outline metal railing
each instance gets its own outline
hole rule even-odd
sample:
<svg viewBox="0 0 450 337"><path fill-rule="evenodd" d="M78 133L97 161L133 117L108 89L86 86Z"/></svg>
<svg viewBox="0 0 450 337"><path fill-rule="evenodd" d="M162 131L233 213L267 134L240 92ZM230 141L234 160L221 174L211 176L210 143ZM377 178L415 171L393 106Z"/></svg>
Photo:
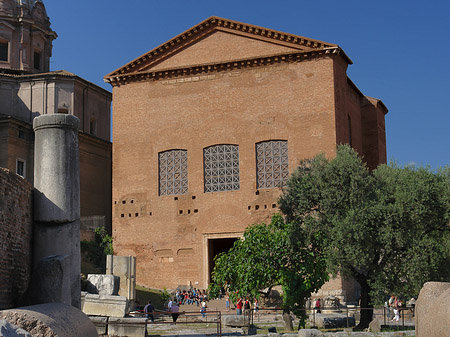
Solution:
<svg viewBox="0 0 450 337"><path fill-rule="evenodd" d="M346 327L349 328L355 326L360 322L361 312L368 310L373 310L372 319L377 318L380 324L387 327L414 327L414 307L404 307L399 310L398 317L398 322L394 317L394 313L392 309L388 310L386 307L363 308L356 306L348 306L346 307L321 307L320 309L322 314L329 314L338 313L346 316ZM253 309L249 310L244 310L243 314L248 315L250 324L254 326L255 322L260 322L260 319L263 315L271 313L283 313L283 309L279 308L260 308L257 312ZM313 308L308 309L301 309L309 319L311 326L316 326L316 319L317 309ZM349 323L354 320L354 325Z"/></svg>
<svg viewBox="0 0 450 337"><path fill-rule="evenodd" d="M154 318L153 322L149 317L143 322L138 322L131 320L128 323L126 320L119 323L121 325L146 325L146 331L150 330L152 325L168 325L179 324L183 325L196 324L203 324L207 325L212 324L216 324L217 336L222 336L222 315L220 311L206 311L204 315L196 311L188 311L178 312L179 315L175 321L171 315L176 313L161 311L154 311ZM142 312L135 312L133 317L136 318L137 317L146 318L146 314ZM106 328L110 324L107 319L106 324Z"/></svg>

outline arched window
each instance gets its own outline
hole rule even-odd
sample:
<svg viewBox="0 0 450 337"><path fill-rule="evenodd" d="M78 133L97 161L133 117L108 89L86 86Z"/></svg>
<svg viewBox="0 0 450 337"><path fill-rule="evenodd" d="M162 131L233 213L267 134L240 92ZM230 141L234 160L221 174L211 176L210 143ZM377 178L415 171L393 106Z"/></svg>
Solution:
<svg viewBox="0 0 450 337"><path fill-rule="evenodd" d="M203 149L204 165L204 192L214 192L238 190L240 189L239 154L239 145L222 144L224 145L215 145Z"/></svg>
<svg viewBox="0 0 450 337"><path fill-rule="evenodd" d="M289 175L288 162L288 143L284 140L271 140L257 143L256 146L257 189L280 187L284 186L286 183Z"/></svg>
<svg viewBox="0 0 450 337"><path fill-rule="evenodd" d="M180 195L188 193L188 178L187 155L187 150L174 150L163 151L158 154L159 170L159 195Z"/></svg>

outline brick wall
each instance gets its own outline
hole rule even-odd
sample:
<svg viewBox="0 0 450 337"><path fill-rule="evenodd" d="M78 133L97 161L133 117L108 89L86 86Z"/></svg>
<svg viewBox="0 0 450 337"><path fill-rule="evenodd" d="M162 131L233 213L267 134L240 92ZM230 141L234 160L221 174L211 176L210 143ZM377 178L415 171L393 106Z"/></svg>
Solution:
<svg viewBox="0 0 450 337"><path fill-rule="evenodd" d="M32 225L32 186L27 181L6 169L0 167L0 309L5 309L15 307L19 305L19 300L27 288L31 271L31 247Z"/></svg>

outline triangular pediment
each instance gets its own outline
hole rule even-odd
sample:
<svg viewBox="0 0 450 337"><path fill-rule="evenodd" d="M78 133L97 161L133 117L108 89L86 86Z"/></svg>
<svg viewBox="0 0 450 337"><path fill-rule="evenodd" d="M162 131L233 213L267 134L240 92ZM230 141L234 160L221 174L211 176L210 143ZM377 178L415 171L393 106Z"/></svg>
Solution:
<svg viewBox="0 0 450 337"><path fill-rule="evenodd" d="M338 46L333 44L255 26L215 17L211 17L160 46L152 50L106 76L107 79L119 76L142 74L164 70L178 69L203 65L231 62L237 60L250 59L299 52L309 52Z"/></svg>
<svg viewBox="0 0 450 337"><path fill-rule="evenodd" d="M163 59L158 62L139 69L141 71L169 69L184 67L190 67L198 65L228 62L235 60L254 58L278 54L287 53L308 49L310 48L299 48L257 39L251 36L244 36L220 30L213 30L201 39L189 45L177 52Z"/></svg>

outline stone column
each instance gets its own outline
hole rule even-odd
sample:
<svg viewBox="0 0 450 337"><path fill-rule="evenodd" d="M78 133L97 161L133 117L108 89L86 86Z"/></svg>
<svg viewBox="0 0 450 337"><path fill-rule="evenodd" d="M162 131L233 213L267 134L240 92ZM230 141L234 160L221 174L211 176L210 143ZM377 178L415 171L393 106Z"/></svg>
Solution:
<svg viewBox="0 0 450 337"><path fill-rule="evenodd" d="M61 114L41 115L33 120L35 135L34 184L35 188L34 203L33 266L38 279L32 295L37 303L58 302L68 304L80 308L80 275L81 269L80 246L80 178L78 137L79 119L73 115ZM52 289L52 282L55 287L59 289Z"/></svg>

